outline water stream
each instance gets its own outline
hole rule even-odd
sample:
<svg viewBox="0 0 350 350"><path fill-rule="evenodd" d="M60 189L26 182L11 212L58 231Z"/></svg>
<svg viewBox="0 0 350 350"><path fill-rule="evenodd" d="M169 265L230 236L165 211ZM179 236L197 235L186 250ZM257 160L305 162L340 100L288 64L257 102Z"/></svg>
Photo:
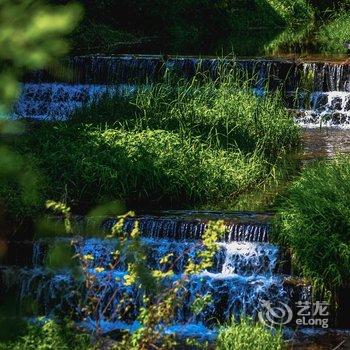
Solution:
<svg viewBox="0 0 350 350"><path fill-rule="evenodd" d="M308 287L301 284L292 286L287 283L289 277L283 273L283 264L278 247L268 242L269 225L266 221L252 220L251 215L241 214L241 222L226 220L226 233L221 239L211 268L193 276L185 283L185 288L178 294L184 301L181 307L177 308L174 322L167 330L202 338L204 329L209 338L215 334L217 321L223 322L228 321L234 316L247 315L255 317L262 308L261 300L268 300L274 304L282 301L292 307L294 300L309 298L310 294ZM125 257L115 258L114 252L118 243L117 239L106 239L94 237L86 238L79 236L73 238L41 239L32 244L32 250L25 266L19 266L17 261L13 261L0 269L1 282L4 290L17 290L19 303L29 298L38 306L39 314L51 315L74 310L80 315L79 296L86 295L82 281L69 269L54 270L47 267L47 257L54 247L64 245L68 248L72 245L74 251L81 256L90 256L86 273L95 280L92 291L99 300L98 317L89 317L84 325L90 328L98 323L105 332L118 329L134 329L137 325L136 315L143 303L141 290L133 285L126 285L123 279L127 269ZM171 283L182 278L185 267L189 260L196 261L198 252L204 249L200 239L207 226L207 219L199 218L190 218L168 213L161 216L142 216L138 218L143 245L147 253L147 266L151 269L167 271L171 266L175 274L163 283ZM191 309L197 298L210 296L210 301L199 314ZM129 219L124 226L125 233L129 232L136 221ZM102 224L102 229L106 230L114 220L110 219ZM14 249L21 251L25 242L18 242ZM170 259L165 263L161 260L170 254Z"/></svg>
<svg viewBox="0 0 350 350"><path fill-rule="evenodd" d="M270 243L269 215L246 213L165 212L160 215L144 215L138 218L143 244L147 252L147 266L153 269L164 271L172 265L174 274L165 284L181 279L187 262L203 249L201 238L206 229L208 218L224 218L227 229L225 235L220 239L218 252L214 255L213 267L191 277L186 283L183 306L178 309L173 323L166 331L184 335L215 337L216 322L230 321L232 316L248 315L255 317L262 307L261 300L268 300L275 304L282 302L293 307L295 300L309 300L310 288L300 283L288 283L288 270L284 263L285 257L278 247ZM136 315L143 302L140 291L134 286L125 285L123 278L127 267L123 257L115 263L113 253L117 244L116 240L93 237L85 238L80 234L89 227L80 220L79 225L84 227L76 238L40 239L34 242L10 242L7 263L0 268L1 290L17 292L19 303L28 298L36 301L39 314L51 315L56 312L74 310L77 314L81 313L79 298L87 293L82 282L71 270L63 269L58 271L48 268L45 263L50 249L57 244L70 245L76 254L93 256L88 266L88 274L94 277L96 295L101 301L96 318L85 319L85 327L94 328L98 320L103 330L127 329L132 330L138 327ZM58 81L50 71L37 72L27 77L22 86L22 94L13 111L13 117L43 120L67 120L75 110L99 100L101 96L132 93L136 88L135 84L155 80L164 73L164 69L176 70L186 77L192 76L198 69L208 70L214 78L222 61L214 59L180 58L163 59L158 57L127 56L117 57L75 57L68 62L72 72L69 81ZM286 104L298 124L303 128L304 158L309 160L318 157L333 157L336 152L350 152L350 64L323 62L302 63L291 60L245 60L231 63L255 76L253 86L260 90L268 83L271 90L282 83L285 90ZM208 296L212 297L201 313L197 314L191 308L196 298ZM111 217L103 222L102 229L109 231L116 221ZM124 231L130 233L135 220L126 220ZM300 82L308 76L309 92ZM172 253L167 263L162 263L162 259ZM22 252L28 252L24 258ZM92 237L95 232L88 232Z"/></svg>

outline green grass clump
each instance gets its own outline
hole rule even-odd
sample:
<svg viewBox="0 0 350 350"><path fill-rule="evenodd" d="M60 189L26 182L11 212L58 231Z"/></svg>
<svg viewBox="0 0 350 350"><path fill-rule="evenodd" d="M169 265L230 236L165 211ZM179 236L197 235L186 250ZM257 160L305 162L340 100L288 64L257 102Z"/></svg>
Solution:
<svg viewBox="0 0 350 350"><path fill-rule="evenodd" d="M237 149L246 154L254 152L259 152L269 158L276 157L298 146L300 140L299 129L294 123L292 117L285 111L280 94L268 94L264 96L258 96L252 91L250 81L241 77L234 70L224 70L216 80L209 79L200 74L189 80L179 79L175 82L170 78L160 83L155 83L137 91L130 96L107 98L98 103L80 111L72 118L80 122L103 123L107 122L119 125L128 130L161 129L178 132L186 138L188 134L200 138L202 142L212 147L224 149Z"/></svg>
<svg viewBox="0 0 350 350"><path fill-rule="evenodd" d="M51 320L49 321L43 321L43 324L27 324L23 334L18 337L14 340L6 341L0 341L0 350L75 350L84 350L93 349L90 340L90 336L85 334L81 334L74 329L71 324L64 324L60 325Z"/></svg>
<svg viewBox="0 0 350 350"><path fill-rule="evenodd" d="M44 197L59 200L64 200L74 207L85 203L90 207L100 202L121 198L139 202L145 201L164 202L168 205L175 202L184 205L188 203L217 200L238 194L266 176L266 162L257 155L246 156L237 150L231 151L212 149L195 138L191 137L184 138L178 134L162 130L126 131L120 129L95 127L83 124L65 124L56 126L51 125L43 126L25 137L19 148L23 151L30 153L37 162L42 173L46 177L47 189Z"/></svg>
<svg viewBox="0 0 350 350"><path fill-rule="evenodd" d="M320 46L321 51L325 53L329 52L334 53L345 53L347 49L344 47L344 43L350 41L350 12L342 11L334 13L330 21L324 24L316 34L316 39Z"/></svg>
<svg viewBox="0 0 350 350"><path fill-rule="evenodd" d="M343 156L330 161L323 161L305 169L298 180L292 185L286 198L278 211L275 233L277 240L288 247L291 251L294 265L302 275L313 280L315 285L326 289L336 295L341 288L350 286L350 197L350 158Z"/></svg>
<svg viewBox="0 0 350 350"><path fill-rule="evenodd" d="M281 350L283 343L281 331L272 331L267 329L262 325L258 323L254 323L248 319L242 319L240 323L232 323L234 324L222 328L219 333L217 341L216 350L252 350L250 349L259 350Z"/></svg>

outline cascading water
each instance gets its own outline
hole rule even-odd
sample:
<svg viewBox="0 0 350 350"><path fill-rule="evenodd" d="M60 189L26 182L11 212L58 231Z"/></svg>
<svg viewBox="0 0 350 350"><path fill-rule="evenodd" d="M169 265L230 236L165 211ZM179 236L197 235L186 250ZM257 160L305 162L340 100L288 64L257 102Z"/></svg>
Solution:
<svg viewBox="0 0 350 350"><path fill-rule="evenodd" d="M297 97L298 101L298 110L294 112L296 116L296 122L304 128L326 127L349 128L350 124L350 93L343 91L335 91L327 92L317 91L310 94L305 94Z"/></svg>
<svg viewBox="0 0 350 350"><path fill-rule="evenodd" d="M54 313L79 312L79 300L85 300L87 293L93 293L100 301L98 309L98 319L90 317L85 320L84 326L91 328L98 323L104 331L125 328L131 330L137 328L136 315L143 302L141 290L133 285L126 285L123 278L127 272L127 264L123 257L116 259L114 252L118 243L118 239L106 239L94 237L86 238L78 236L73 239L63 238L52 240L39 239L32 247L32 266L21 267L9 266L0 269L2 284L6 290L16 289L20 300L30 298L36 302L39 312L50 316ZM255 317L261 308L261 300L268 300L273 303L282 302L291 303L291 289L285 285L285 276L279 273L280 254L277 246L267 243L269 227L265 222L228 222L226 235L218 244L218 250L213 259L213 265L210 269L194 275L185 283L185 287L179 296L184 300L183 305L177 309L174 323L167 330L201 337L205 328L209 337L215 335L215 325L217 321L229 321L232 317L244 314ZM146 265L153 270L167 271L170 266L175 274L166 279L164 283L170 283L180 279L189 260L196 261L198 252L203 249L201 236L206 228L206 221L173 217L164 217L147 216L137 218L140 224L141 240L147 255ZM94 278L94 287L86 292L82 279L71 270L53 270L45 266L47 252L57 245L71 246L80 257L89 257L86 267L87 275ZM210 301L198 315L192 310L192 306L197 298L210 296ZM135 220L129 219L124 226L125 233L130 232ZM103 231L107 229L106 220L102 226ZM109 225L115 220L108 219ZM166 255L168 259L164 262Z"/></svg>
<svg viewBox="0 0 350 350"><path fill-rule="evenodd" d="M309 288L291 286L281 271L281 255L277 247L269 243L269 227L266 220L258 220L224 217L227 231L218 244L219 248L213 259L213 266L209 269L191 277L187 282L183 297L185 301L183 306L177 310L175 321L165 330L176 334L215 337L215 320L228 321L233 316L244 314L256 316L261 307L261 300L268 300L272 303L283 302L290 305L296 300L304 300L310 297ZM85 239L83 233L90 230L89 220L82 219L73 228L80 236L53 240L43 239L32 242L12 242L4 266L0 268L2 290L17 290L20 302L28 298L36 301L38 313L48 315L71 312L79 314L81 300L85 300L87 293L82 276L74 269L57 271L47 267L47 256L51 248L59 244L72 248L81 256L92 256L87 265L87 274L95 279L94 293L101 301L98 311L99 326L105 331L116 329L135 329L139 326L136 321L137 311L143 303L139 289L125 284L123 280L127 269L127 262L122 256L117 262L112 254L117 244L117 240L92 237ZM143 57L132 56L117 57L75 57L68 62L73 73L69 81L57 82L49 72L39 72L27 77L28 81L23 84L22 94L13 112L14 118L27 118L45 120L65 120L77 109L95 102L107 95L132 93L137 86L133 84L157 80L168 68L187 78L193 76L198 69L209 71L214 79L220 68L220 61L213 59ZM267 83L272 90L282 84L286 92L287 106L293 108L296 122L308 129L319 125L345 128L350 126L350 66L345 64L317 63L300 64L294 61L260 60L237 60L234 65L255 76L252 86L260 96ZM171 265L175 275L168 279L168 283L180 279L189 259L195 260L198 252L203 249L201 238L207 226L207 220L200 215L185 216L138 216L143 244L147 252L147 267L165 272ZM211 295L210 300L201 313L197 315L191 308L196 298ZM297 90L303 76L311 77L311 91ZM101 231L109 231L116 221L112 218L103 221ZM134 219L127 219L124 229L129 234L134 226ZM88 318L83 325L94 330L96 318ZM166 263L162 262L165 256L169 256Z"/></svg>
<svg viewBox="0 0 350 350"><path fill-rule="evenodd" d="M77 109L99 100L102 96L107 95L131 93L135 89L137 84L145 84L162 77L167 69L176 72L181 76L188 78L194 75L196 71L207 71L213 78L217 77L222 67L235 68L249 74L254 90L261 96L265 88L274 89L282 86L287 96L286 106L292 108L296 122L303 127L310 128L322 126L348 128L349 124L350 64L322 63L318 62L302 63L287 60L225 59L197 58L189 57L163 58L155 56L83 56L71 58L67 63L72 74L62 82L57 83L57 72L43 71L34 73L26 78L29 82L24 84L22 95L14 110L13 117L18 118L28 118L52 120L65 120ZM305 81L307 81L308 91L305 90Z"/></svg>
<svg viewBox="0 0 350 350"><path fill-rule="evenodd" d="M20 97L13 110L12 115L13 118L26 118L38 120L65 121L75 110L87 106L99 100L104 97L116 95L116 94L123 95L130 93L134 90L133 86L124 84L114 85L75 85L59 83L24 83L22 86L22 92Z"/></svg>

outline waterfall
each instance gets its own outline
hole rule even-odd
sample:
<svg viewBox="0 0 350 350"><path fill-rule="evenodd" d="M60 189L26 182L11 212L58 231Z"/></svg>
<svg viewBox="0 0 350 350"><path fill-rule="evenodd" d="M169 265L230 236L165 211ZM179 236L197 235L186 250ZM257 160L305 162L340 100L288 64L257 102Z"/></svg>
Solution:
<svg viewBox="0 0 350 350"><path fill-rule="evenodd" d="M198 72L205 72L215 80L223 67L243 72L247 75L257 96L263 96L267 88L271 90L282 88L286 93L286 106L293 109L295 121L303 127L311 128L320 126L337 127L349 127L350 65L345 63L315 62L302 63L295 61L283 60L251 59L222 59L187 57L171 57L127 55L123 56L97 56L80 56L69 59L66 63L71 74L59 74L50 70L34 72L26 77L21 96L13 111L13 118L26 118L44 120L65 120L76 110L100 100L104 96L112 96L116 94L130 94L141 84L145 84L157 81L169 70L186 79L193 77Z"/></svg>
<svg viewBox="0 0 350 350"><path fill-rule="evenodd" d="M304 127L309 128L323 126L327 127L348 128L350 127L350 93L345 91L332 91L328 92L316 91L299 97L299 108L295 113L295 119L298 124Z"/></svg>
<svg viewBox="0 0 350 350"><path fill-rule="evenodd" d="M77 320L81 317L81 301L92 295L100 301L97 310L98 320L90 315L82 324L91 330L98 323L103 330L124 329L132 330L138 327L137 319L138 311L143 304L142 291L138 286L125 284L124 277L127 272L127 260L125 256L116 257L114 253L119 243L117 238L106 238L79 235L74 237L42 238L32 243L31 266L7 266L0 268L0 279L5 291L17 290L19 301L29 299L35 301L38 313L50 316L56 314L74 313ZM203 330L207 330L209 337L214 337L217 321L228 322L233 316L248 315L255 317L261 308L261 300L268 300L274 303L282 301L287 304L301 297L301 292L285 283L285 276L280 273L281 255L277 246L267 242L268 223L249 215L243 222L232 222L232 218L227 218L225 222L227 229L225 235L218 243L218 249L213 258L213 264L211 268L196 274L185 280L184 285L178 296L184 302L176 309L174 322L165 331L200 337ZM182 279L188 260L198 261L198 253L204 249L201 238L207 227L207 219L193 217L171 216L153 216L147 215L136 218L140 222L141 241L146 253L146 265L151 269L165 272L171 267L174 274L163 281L166 286ZM47 255L56 244L72 246L76 254L81 257L89 256L86 267L86 272L93 282L93 287L87 291L84 286L84 280L79 273L67 268L51 269L45 264ZM193 310L192 306L197 298L211 297L199 315ZM134 225L136 219L127 219L124 225L124 231L127 235ZM102 221L102 229L109 229L116 221L112 218ZM89 230L88 220L79 219L79 224ZM304 298L310 296L308 291ZM21 250L20 241L17 245ZM164 262L166 255L168 259Z"/></svg>
<svg viewBox="0 0 350 350"><path fill-rule="evenodd" d="M135 88L134 86L122 84L116 85L80 85L74 85L63 83L24 83L22 86L22 91L19 99L15 105L11 116L16 119L21 118L26 118L40 120L62 121L67 119L73 112L85 106L88 106L104 97L111 97L117 94L122 95L131 93Z"/></svg>

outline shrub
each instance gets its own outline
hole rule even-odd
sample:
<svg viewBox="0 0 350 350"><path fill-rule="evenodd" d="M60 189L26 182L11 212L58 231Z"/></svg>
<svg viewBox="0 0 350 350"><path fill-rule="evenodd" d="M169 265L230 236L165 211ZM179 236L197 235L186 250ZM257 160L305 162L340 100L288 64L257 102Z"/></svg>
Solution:
<svg viewBox="0 0 350 350"><path fill-rule="evenodd" d="M284 20L284 24L288 26L292 25L304 24L309 22L313 20L314 14L314 8L310 5L308 1L302 0L266 0L267 4L271 6L278 15Z"/></svg>
<svg viewBox="0 0 350 350"><path fill-rule="evenodd" d="M265 176L265 162L255 154L248 157L237 151L233 152L211 149L194 138L183 138L178 134L160 130L127 131L82 125L63 124L58 126L48 125L25 137L24 144L19 148L33 154L49 184L45 198L61 199L62 195L74 206L83 203L91 205L101 201L119 198L140 201L147 200L159 202L166 201L168 205L173 202L183 203L197 201L216 200L236 194L252 185Z"/></svg>
<svg viewBox="0 0 350 350"><path fill-rule="evenodd" d="M271 330L268 330L258 323L254 323L248 319L242 319L240 323L233 322L232 324L221 329L218 336L216 350L252 350L250 349L258 350L281 350L283 344L281 331L274 331L275 335Z"/></svg>
<svg viewBox="0 0 350 350"><path fill-rule="evenodd" d="M343 156L330 161L323 161L305 169L298 180L292 185L287 196L278 211L276 221L275 238L291 250L294 265L302 275L313 280L316 285L323 287L336 294L341 288L350 286L350 211L349 207L350 195L350 158Z"/></svg>

